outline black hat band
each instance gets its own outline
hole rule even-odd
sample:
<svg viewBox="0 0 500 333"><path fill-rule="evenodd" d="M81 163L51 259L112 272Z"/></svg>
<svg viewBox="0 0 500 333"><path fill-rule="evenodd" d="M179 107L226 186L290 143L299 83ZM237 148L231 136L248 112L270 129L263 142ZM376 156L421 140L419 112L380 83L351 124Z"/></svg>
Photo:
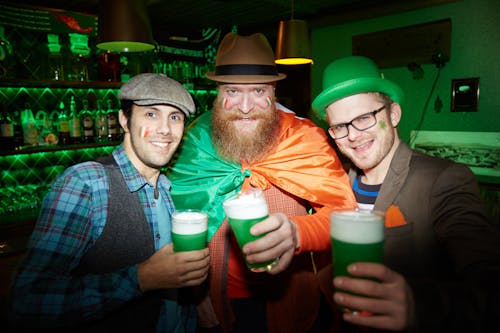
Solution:
<svg viewBox="0 0 500 333"><path fill-rule="evenodd" d="M278 73L276 67L272 65L263 65L241 64L234 65L224 65L216 66L215 74L218 75L271 75L278 76Z"/></svg>

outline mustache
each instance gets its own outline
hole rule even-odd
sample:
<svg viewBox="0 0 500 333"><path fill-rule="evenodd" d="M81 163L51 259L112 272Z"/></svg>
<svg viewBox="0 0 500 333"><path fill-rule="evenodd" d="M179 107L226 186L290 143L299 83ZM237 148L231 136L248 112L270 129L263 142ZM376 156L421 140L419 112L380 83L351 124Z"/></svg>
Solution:
<svg viewBox="0 0 500 333"><path fill-rule="evenodd" d="M251 113L247 114L243 114L240 112L236 110L226 110L224 111L225 115L225 119L229 121L239 120L246 119L250 119L254 120L261 119L265 118L266 114L265 111L257 110L251 112Z"/></svg>

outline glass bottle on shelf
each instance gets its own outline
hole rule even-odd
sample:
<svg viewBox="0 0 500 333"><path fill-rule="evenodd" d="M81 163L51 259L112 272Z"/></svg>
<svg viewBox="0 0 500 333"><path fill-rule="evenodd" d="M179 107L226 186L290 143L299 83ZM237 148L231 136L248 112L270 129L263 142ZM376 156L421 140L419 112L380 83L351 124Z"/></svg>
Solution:
<svg viewBox="0 0 500 333"><path fill-rule="evenodd" d="M12 46L5 36L5 28L2 26L0 26L0 78L12 76L15 74L10 71L14 63L13 54L14 54Z"/></svg>
<svg viewBox="0 0 500 333"><path fill-rule="evenodd" d="M132 75L131 74L129 66L129 61L127 57L123 55L121 56L120 57L121 71L121 75L120 76L121 82L125 83L125 82L129 81Z"/></svg>
<svg viewBox="0 0 500 333"><path fill-rule="evenodd" d="M58 143L61 145L66 145L70 144L70 131L69 116L63 101L62 100L59 104L58 109L59 113L58 126L58 139L59 137Z"/></svg>
<svg viewBox="0 0 500 333"><path fill-rule="evenodd" d="M14 149L23 145L23 135L22 128L20 120L20 114L17 110L13 112L9 112L12 118L13 127L14 131Z"/></svg>
<svg viewBox="0 0 500 333"><path fill-rule="evenodd" d="M119 54L108 52L102 52L97 55L98 71L98 76L100 81L116 82L120 81L121 69L120 58Z"/></svg>
<svg viewBox="0 0 500 333"><path fill-rule="evenodd" d="M58 138L53 129L51 121L50 116L45 110L39 110L36 114L35 118L38 124L40 131L40 144L45 145L54 145L58 143Z"/></svg>
<svg viewBox="0 0 500 333"><path fill-rule="evenodd" d="M181 81L183 85L186 89L191 90L194 88L193 79L193 64L186 61L182 63L182 81Z"/></svg>
<svg viewBox="0 0 500 333"><path fill-rule="evenodd" d="M48 113L47 118L48 121L50 126L50 129L55 136L55 138L56 144L60 143L59 140L59 130L60 126L59 125L60 113L58 109L57 108L52 111L53 112Z"/></svg>
<svg viewBox="0 0 500 333"><path fill-rule="evenodd" d="M82 141L82 124L80 120L80 115L76 106L75 96L71 96L71 99L69 103L69 132L70 142L74 144L81 143Z"/></svg>
<svg viewBox="0 0 500 333"><path fill-rule="evenodd" d="M75 33L70 33L69 38L72 62L71 61L72 66L73 78L74 80L83 81L89 81L89 76L88 63L89 59L90 49L88 45L88 36L83 34Z"/></svg>
<svg viewBox="0 0 500 333"><path fill-rule="evenodd" d="M107 114L108 136L108 141L112 142L120 140L119 129L118 116L117 112L113 109L113 105L111 100L109 98L107 101L107 109L106 114Z"/></svg>
<svg viewBox="0 0 500 333"><path fill-rule="evenodd" d="M95 141L94 134L94 121L92 112L89 109L89 104L87 98L82 101L81 119L83 132L83 142L86 143L92 143Z"/></svg>
<svg viewBox="0 0 500 333"><path fill-rule="evenodd" d="M7 112L5 108L4 104L0 104L0 150L12 150L15 148L14 135L14 125L13 121L11 117Z"/></svg>
<svg viewBox="0 0 500 333"><path fill-rule="evenodd" d="M53 80L64 80L65 78L63 57L61 53L61 47L62 47L59 43L59 35L55 34L47 34L47 38L48 44L47 44L49 51L49 68L48 79Z"/></svg>
<svg viewBox="0 0 500 333"><path fill-rule="evenodd" d="M23 133L23 141L24 145L31 146L38 145L39 141L39 133L38 129L30 104L26 103L25 108L21 113L21 121Z"/></svg>
<svg viewBox="0 0 500 333"><path fill-rule="evenodd" d="M75 71L74 73L73 55L70 48L69 38L68 34L60 34L59 39L61 46L60 53L62 58L62 62L63 62L62 66L64 70L64 80L71 81L76 80Z"/></svg>
<svg viewBox="0 0 500 333"><path fill-rule="evenodd" d="M95 136L96 142L102 143L108 141L108 133L107 114L102 105L102 100L98 99L96 103L96 108L95 115L96 113L95 124Z"/></svg>

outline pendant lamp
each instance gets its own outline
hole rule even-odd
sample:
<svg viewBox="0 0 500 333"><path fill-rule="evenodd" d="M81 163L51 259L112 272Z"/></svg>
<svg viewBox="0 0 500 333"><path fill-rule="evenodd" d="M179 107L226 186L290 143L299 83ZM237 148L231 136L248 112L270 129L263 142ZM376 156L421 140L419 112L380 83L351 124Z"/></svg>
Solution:
<svg viewBox="0 0 500 333"><path fill-rule="evenodd" d="M291 19L287 21L280 21L277 36L275 55L275 62L278 64L288 65L309 64L313 63L311 56L311 49L308 26L305 20L294 19L293 16L294 9L293 0L292 1Z"/></svg>
<svg viewBox="0 0 500 333"><path fill-rule="evenodd" d="M112 52L136 52L152 50L155 46L152 35L148 14L144 0L99 0L100 6L98 20L99 27L97 47L104 50Z"/></svg>

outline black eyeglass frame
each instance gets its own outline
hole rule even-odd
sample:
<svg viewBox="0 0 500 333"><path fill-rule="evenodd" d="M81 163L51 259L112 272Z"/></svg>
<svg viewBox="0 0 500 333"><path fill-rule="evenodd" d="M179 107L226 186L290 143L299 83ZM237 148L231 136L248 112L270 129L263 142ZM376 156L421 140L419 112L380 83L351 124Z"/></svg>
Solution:
<svg viewBox="0 0 500 333"><path fill-rule="evenodd" d="M341 139L347 137L349 134L349 125L351 125L358 131L364 131L376 125L378 121L376 117L376 114L380 112L386 108L386 105L384 105L379 108L370 112L360 115L349 122L345 123L336 124L328 128L328 132L331 137L335 140ZM353 122L361 118L365 117L368 116L372 116L374 120L375 120L373 124L369 126L362 129L358 128ZM337 137L334 132L334 127L338 126L340 125L345 126L347 133L343 136Z"/></svg>

